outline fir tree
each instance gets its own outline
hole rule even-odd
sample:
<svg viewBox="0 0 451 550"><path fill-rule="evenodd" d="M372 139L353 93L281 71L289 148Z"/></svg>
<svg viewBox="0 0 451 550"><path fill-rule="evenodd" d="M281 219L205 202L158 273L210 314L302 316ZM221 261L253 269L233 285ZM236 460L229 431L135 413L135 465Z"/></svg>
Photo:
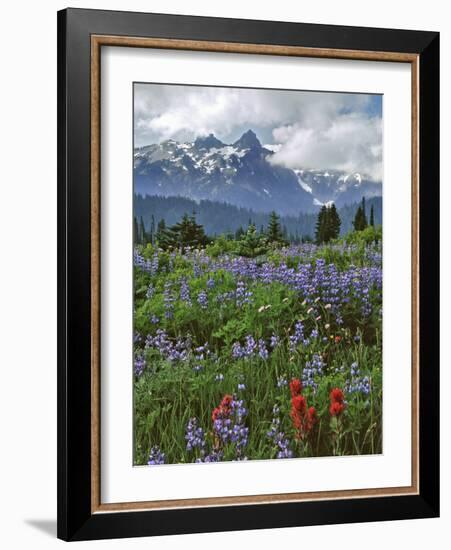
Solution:
<svg viewBox="0 0 451 550"><path fill-rule="evenodd" d="M245 232L242 226L239 226L235 233L235 238L237 241L240 240L245 233Z"/></svg>
<svg viewBox="0 0 451 550"><path fill-rule="evenodd" d="M319 211L318 215L315 230L315 240L317 244L322 244L325 240L326 229L327 213L327 208L324 204Z"/></svg>
<svg viewBox="0 0 451 550"><path fill-rule="evenodd" d="M166 248L167 244L167 234L166 223L164 218L161 218L157 225L157 230L155 236L155 241L158 246L162 248Z"/></svg>
<svg viewBox="0 0 451 550"><path fill-rule="evenodd" d="M374 227L375 226L374 215L374 205L371 205L370 214L370 226Z"/></svg>
<svg viewBox="0 0 451 550"><path fill-rule="evenodd" d="M153 214L152 214L151 218L150 233L150 241L153 245L154 244L155 238L155 218Z"/></svg>
<svg viewBox="0 0 451 550"><path fill-rule="evenodd" d="M334 203L330 206L323 205L318 215L315 232L315 239L317 244L326 243L333 239L338 238L340 231L341 221L336 208Z"/></svg>
<svg viewBox="0 0 451 550"><path fill-rule="evenodd" d="M368 224L365 212L365 199L363 196L361 205L358 208L353 222L353 226L355 231L360 231L364 230L367 226Z"/></svg>
<svg viewBox="0 0 451 550"><path fill-rule="evenodd" d="M143 244L147 244L147 236L144 223L142 216L140 217L139 232L139 238L141 243Z"/></svg>
<svg viewBox="0 0 451 550"><path fill-rule="evenodd" d="M283 235L280 223L280 219L276 212L272 211L270 214L270 216L266 234L269 242L279 244L285 244L286 242Z"/></svg>
<svg viewBox="0 0 451 550"><path fill-rule="evenodd" d="M185 213L180 221L167 229L165 229L162 236L164 238L160 238L159 243L162 248L191 247L204 246L207 242L207 238L204 231L203 226L197 223L194 212L190 217Z"/></svg>
<svg viewBox="0 0 451 550"><path fill-rule="evenodd" d="M334 202L327 210L327 218L326 243L330 240L335 239L339 237L340 231L341 221L336 208Z"/></svg>
<svg viewBox="0 0 451 550"><path fill-rule="evenodd" d="M243 235L241 239L238 243L238 249L237 251L239 255L252 258L266 253L267 249L265 245L265 239L259 235L257 233L255 225L252 222L248 227L247 232Z"/></svg>

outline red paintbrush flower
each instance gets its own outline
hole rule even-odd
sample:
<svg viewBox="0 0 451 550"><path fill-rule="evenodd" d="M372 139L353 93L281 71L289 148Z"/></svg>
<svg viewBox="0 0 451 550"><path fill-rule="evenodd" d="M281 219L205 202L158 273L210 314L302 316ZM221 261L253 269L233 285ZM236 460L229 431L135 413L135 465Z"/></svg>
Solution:
<svg viewBox="0 0 451 550"><path fill-rule="evenodd" d="M307 403L305 397L301 395L297 395L292 398L292 408L302 415L304 415L306 411L307 405Z"/></svg>
<svg viewBox="0 0 451 550"><path fill-rule="evenodd" d="M343 411L345 407L346 406L342 403L337 401L333 401L330 406L329 411L330 415L333 417L338 417Z"/></svg>
<svg viewBox="0 0 451 550"><path fill-rule="evenodd" d="M220 407L215 407L212 412L212 420L213 422L217 420L221 415L221 411Z"/></svg>
<svg viewBox="0 0 451 550"><path fill-rule="evenodd" d="M230 407L233 400L233 396L226 394L223 398L219 406L225 409L231 408Z"/></svg>
<svg viewBox="0 0 451 550"><path fill-rule="evenodd" d="M302 383L300 379L297 379L293 378L290 383L290 386L291 396L294 397L298 395L302 392Z"/></svg>
<svg viewBox="0 0 451 550"><path fill-rule="evenodd" d="M342 403L344 400L344 396L343 391L339 388L335 388L331 390L330 394L330 398L331 402L335 402Z"/></svg>
<svg viewBox="0 0 451 550"><path fill-rule="evenodd" d="M226 394L221 401L218 407L215 407L212 412L212 420L213 422L219 418L223 418L229 416L231 412L231 405L233 400L233 396Z"/></svg>
<svg viewBox="0 0 451 550"><path fill-rule="evenodd" d="M314 425L317 421L317 415L315 407L311 406L307 411L305 427L307 431L311 431Z"/></svg>

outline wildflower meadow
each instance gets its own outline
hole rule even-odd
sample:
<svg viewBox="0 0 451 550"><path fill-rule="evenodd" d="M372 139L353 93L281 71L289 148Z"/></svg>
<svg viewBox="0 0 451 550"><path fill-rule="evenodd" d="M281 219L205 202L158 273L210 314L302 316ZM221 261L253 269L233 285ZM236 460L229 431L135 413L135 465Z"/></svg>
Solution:
<svg viewBox="0 0 451 550"><path fill-rule="evenodd" d="M186 217L170 232L162 227L159 237L151 242L134 241L134 465L149 465L372 454L382 453L382 232L380 227L369 226L319 244L286 242L278 235L277 217L274 213L271 226L259 234L251 224L243 235L206 238L193 217ZM198 235L189 239L189 230Z"/></svg>

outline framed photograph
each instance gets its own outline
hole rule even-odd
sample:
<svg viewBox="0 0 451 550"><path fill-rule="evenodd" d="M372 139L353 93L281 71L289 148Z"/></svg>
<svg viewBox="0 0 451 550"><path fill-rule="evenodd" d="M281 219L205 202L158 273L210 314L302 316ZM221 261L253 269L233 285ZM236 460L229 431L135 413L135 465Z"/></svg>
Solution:
<svg viewBox="0 0 451 550"><path fill-rule="evenodd" d="M438 203L439 199L439 34L432 32L70 9L58 13L58 198L59 204L58 537L74 540L432 517L439 515Z"/></svg>

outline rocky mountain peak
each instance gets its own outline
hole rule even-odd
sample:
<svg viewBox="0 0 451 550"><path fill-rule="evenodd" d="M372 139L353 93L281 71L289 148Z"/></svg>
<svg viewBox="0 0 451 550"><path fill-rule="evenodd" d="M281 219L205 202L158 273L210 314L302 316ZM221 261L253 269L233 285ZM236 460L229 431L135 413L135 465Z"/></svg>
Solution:
<svg viewBox="0 0 451 550"><path fill-rule="evenodd" d="M199 137L195 140L194 144L197 149L204 149L209 150L213 148L222 148L225 144L215 137L211 132L208 136L203 136Z"/></svg>
<svg viewBox="0 0 451 550"><path fill-rule="evenodd" d="M261 144L255 133L250 129L244 133L233 145L238 148L242 149L261 148Z"/></svg>

